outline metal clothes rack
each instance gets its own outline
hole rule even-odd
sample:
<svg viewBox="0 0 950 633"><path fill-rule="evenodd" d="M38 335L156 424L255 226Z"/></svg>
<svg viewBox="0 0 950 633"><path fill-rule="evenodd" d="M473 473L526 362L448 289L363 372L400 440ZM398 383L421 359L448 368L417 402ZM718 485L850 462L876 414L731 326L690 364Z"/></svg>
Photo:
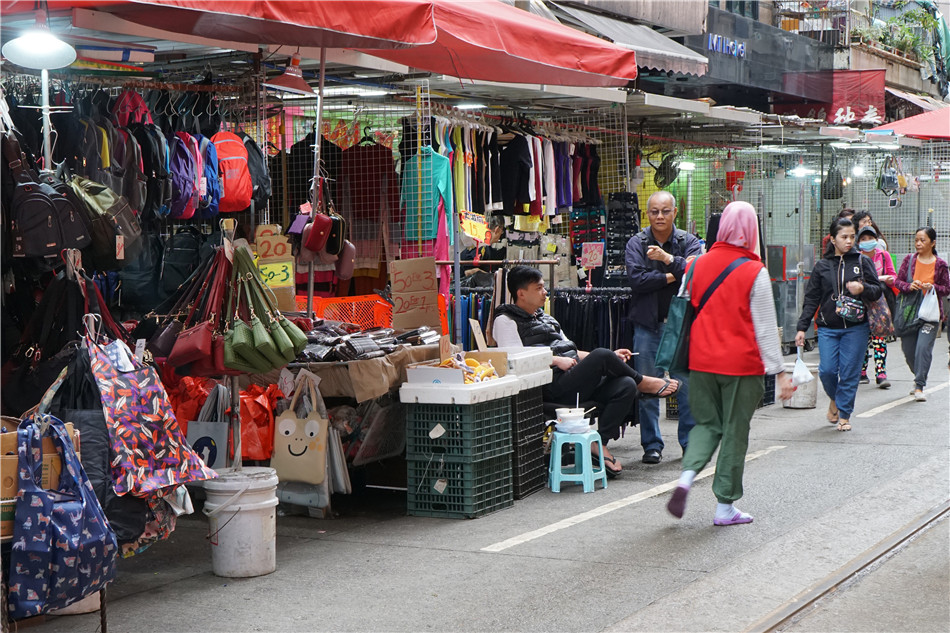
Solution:
<svg viewBox="0 0 950 633"><path fill-rule="evenodd" d="M574 288L562 288L553 288L553 294L568 295L583 295L606 296L627 296L632 294L632 289L628 287L592 288L586 288L582 287Z"/></svg>

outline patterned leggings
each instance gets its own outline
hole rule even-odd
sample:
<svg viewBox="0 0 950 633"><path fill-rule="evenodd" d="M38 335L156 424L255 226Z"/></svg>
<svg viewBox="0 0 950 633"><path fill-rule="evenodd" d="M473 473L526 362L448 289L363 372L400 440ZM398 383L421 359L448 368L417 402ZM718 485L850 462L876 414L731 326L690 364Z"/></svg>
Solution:
<svg viewBox="0 0 950 633"><path fill-rule="evenodd" d="M867 353L864 358L864 362L862 368L862 374L865 374L868 366L868 355L873 353L876 373L877 376L886 375L885 364L886 366L887 348L886 339L883 337L877 337L871 336L869 339Z"/></svg>

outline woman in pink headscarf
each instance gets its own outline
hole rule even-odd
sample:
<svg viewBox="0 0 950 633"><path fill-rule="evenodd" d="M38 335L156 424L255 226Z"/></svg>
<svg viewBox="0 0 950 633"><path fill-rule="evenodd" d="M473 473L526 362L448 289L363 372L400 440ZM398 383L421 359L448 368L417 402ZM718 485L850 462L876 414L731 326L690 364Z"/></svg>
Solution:
<svg viewBox="0 0 950 633"><path fill-rule="evenodd" d="M776 374L779 398L788 399L794 391L790 379L786 376L777 331L777 324L770 279L760 259L758 220L754 207L746 202L737 201L725 206L715 243L706 254L695 260L688 271L691 302L696 312L690 335L689 364L689 400L697 424L690 432L680 480L667 506L669 512L678 518L683 516L689 490L697 473L705 467L718 447L719 453L712 488L718 502L713 525L724 526L751 523L753 518L732 505L743 495L742 480L751 418L764 392L764 374Z"/></svg>

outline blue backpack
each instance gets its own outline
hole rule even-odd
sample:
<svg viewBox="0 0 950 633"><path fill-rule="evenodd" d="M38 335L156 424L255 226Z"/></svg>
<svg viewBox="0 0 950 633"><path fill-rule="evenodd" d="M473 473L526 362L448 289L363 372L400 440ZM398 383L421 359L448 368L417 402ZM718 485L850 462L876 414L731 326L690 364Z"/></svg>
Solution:
<svg viewBox="0 0 950 633"><path fill-rule="evenodd" d="M218 161L215 146L206 136L195 135L199 142L199 147L204 161L202 179L205 185L205 195L200 197L198 211L201 218L209 219L219 215L219 206L221 195L221 186L218 174Z"/></svg>
<svg viewBox="0 0 950 633"><path fill-rule="evenodd" d="M190 219L194 215L195 207L192 203L195 197L195 175L197 168L195 158L185 142L177 136L168 137L169 146L170 168L169 172L172 188L172 195L170 207L170 218L175 219Z"/></svg>

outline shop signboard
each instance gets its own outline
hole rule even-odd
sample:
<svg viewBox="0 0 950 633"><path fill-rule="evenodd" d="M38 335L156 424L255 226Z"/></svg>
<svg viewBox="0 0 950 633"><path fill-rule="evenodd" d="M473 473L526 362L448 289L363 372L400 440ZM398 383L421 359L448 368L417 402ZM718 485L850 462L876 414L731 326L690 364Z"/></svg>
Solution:
<svg viewBox="0 0 950 633"><path fill-rule="evenodd" d="M785 80L789 93L803 92L803 86L821 87L826 96L830 96L830 101L816 102L801 104L774 104L774 112L778 114L791 114L803 117L824 120L832 125L875 126L883 123L885 91L885 69L872 70L841 70L807 73L786 73Z"/></svg>

